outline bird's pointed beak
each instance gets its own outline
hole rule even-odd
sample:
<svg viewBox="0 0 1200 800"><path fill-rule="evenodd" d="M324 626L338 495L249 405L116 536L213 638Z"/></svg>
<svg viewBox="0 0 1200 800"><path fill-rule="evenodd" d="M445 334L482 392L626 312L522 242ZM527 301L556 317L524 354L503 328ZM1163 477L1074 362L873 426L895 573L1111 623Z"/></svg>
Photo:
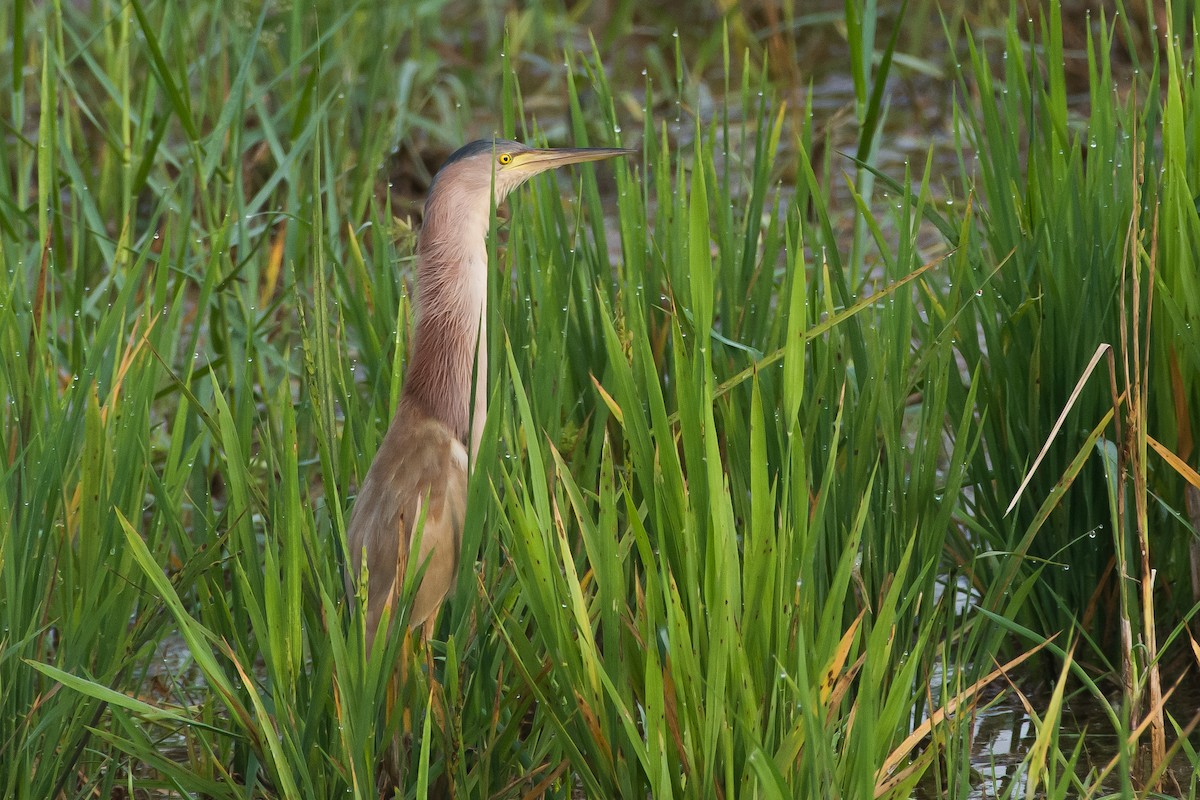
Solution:
<svg viewBox="0 0 1200 800"><path fill-rule="evenodd" d="M618 148L546 148L544 149L533 149L517 155L514 159L516 166L539 172L572 164L596 161L634 154L637 150Z"/></svg>

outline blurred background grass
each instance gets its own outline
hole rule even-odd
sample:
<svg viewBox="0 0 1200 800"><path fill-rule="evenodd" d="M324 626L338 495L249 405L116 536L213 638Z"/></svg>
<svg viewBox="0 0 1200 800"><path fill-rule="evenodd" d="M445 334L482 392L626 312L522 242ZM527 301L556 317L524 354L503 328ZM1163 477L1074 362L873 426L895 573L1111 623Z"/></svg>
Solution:
<svg viewBox="0 0 1200 800"><path fill-rule="evenodd" d="M709 3L631 4L18 2L1 18L0 395L4 400L0 513L0 782L7 797L161 796L244 797L374 796L377 758L397 730L406 744L405 796L903 797L1196 795L1191 626L1197 600L1194 487L1200 171L1194 11L1189 4ZM423 194L442 159L465 140L499 134L534 142L637 146L641 159L538 181L512 199L492 240L490 421L469 507L466 569L438 629L430 672L397 641L369 656L341 579L345 514L391 414L404 372L413 250ZM997 753L980 722L1004 703L1020 709L1018 742ZM413 659L397 715L379 712L396 659ZM1075 707L1091 720L1086 736L1059 736Z"/></svg>

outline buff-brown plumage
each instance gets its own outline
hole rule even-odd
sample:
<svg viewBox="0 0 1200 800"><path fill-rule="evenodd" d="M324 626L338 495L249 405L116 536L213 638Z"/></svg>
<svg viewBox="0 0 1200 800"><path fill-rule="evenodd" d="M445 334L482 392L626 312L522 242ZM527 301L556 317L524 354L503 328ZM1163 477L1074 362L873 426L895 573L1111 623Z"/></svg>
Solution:
<svg viewBox="0 0 1200 800"><path fill-rule="evenodd" d="M510 192L533 175L563 165L624 155L632 151L609 149L536 149L506 140L481 140L464 146L447 160L431 187L418 244L416 321L405 382L398 408L358 493L347 529L349 564L347 583L352 592L366 563L368 577L366 619L368 642L373 643L384 609L396 607L419 522L423 518L416 566L425 569L413 601L408 623L430 634L441 604L456 581L466 506L468 476L478 449L486 412L486 342L487 233L493 203L499 204Z"/></svg>
<svg viewBox="0 0 1200 800"><path fill-rule="evenodd" d="M468 455L466 449L445 424L425 413L416 403L402 402L360 489L349 525L352 575L358 575L365 556L370 574L367 597L366 622L368 641L373 642L384 608L395 607L408 565L408 554L420 522L420 544L417 554L417 568L426 565L410 611L409 624L431 626L441 602L455 580L466 506Z"/></svg>

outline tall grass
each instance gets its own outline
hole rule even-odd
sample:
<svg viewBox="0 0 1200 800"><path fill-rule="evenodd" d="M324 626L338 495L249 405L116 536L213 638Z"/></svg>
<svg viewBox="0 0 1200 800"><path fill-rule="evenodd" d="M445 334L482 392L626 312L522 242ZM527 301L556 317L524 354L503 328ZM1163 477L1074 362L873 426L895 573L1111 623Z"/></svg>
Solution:
<svg viewBox="0 0 1200 800"><path fill-rule="evenodd" d="M1180 625L1154 643L1154 623L1186 621L1190 603L1142 590L1152 569L1179 570L1185 547L1154 538L1183 468L1147 455L1150 439L1187 461L1194 299L1185 269L1197 244L1194 76L1177 46L1135 102L1110 93L1111 25L1093 42L1091 118L1068 116L1058 8L1027 36L1010 24L1001 75L971 39L957 127L980 167L949 208L934 198L933 157L895 176L876 163L898 38L882 30L874 3L846 6L858 138L844 205L826 182L833 144L777 98L770 67L733 49L754 25L735 11L706 61L719 64L726 91L714 114L661 119L661 100L692 109L693 63L677 38L674 73L650 69L639 111L596 52L566 51L553 144L636 144L641 157L537 181L513 198L491 241L489 417L471 493L464 545L467 565L427 650L397 635L371 654L342 574L345 515L399 395L412 307L407 287L416 239L380 165L414 159L413 136L450 148L470 126L463 73L440 70L434 43L454 38L432 3L411 15L321 3L257 10L174 4L36 5L17 0L3 92L11 121L0 141L0 394L5 400L0 512L0 780L5 796L39 798L157 791L185 796L376 797L379 760L398 738L404 763L402 795L656 797L966 796L974 784L971 716L985 685L1045 673L1057 689L1040 708L1022 784L1060 797L1100 793L1111 773L1132 791L1138 773L1130 743L1108 769L1077 777L1078 752L1056 734L1068 690L1125 674L1128 702L1108 709L1123 737L1150 719L1161 764L1170 722L1151 687L1159 657L1185 639ZM546 137L519 72L543 28L565 23L537 4L511 19L509 38L477 41L501 133L533 142ZM1115 399L1097 371L1010 516L1003 514L1094 350L1105 341L1139 374L1115 412L1131 439L1103 427ZM1123 674L1092 604L1096 584L1110 589L1129 630ZM389 679L401 659L407 676L396 693ZM1046 637L1075 630L1076 650ZM1030 652L1057 654L1049 671Z"/></svg>
<svg viewBox="0 0 1200 800"><path fill-rule="evenodd" d="M1197 521L1186 519L1184 479L1196 483L1191 425L1194 387L1178 351L1191 347L1197 296L1189 275L1197 228L1195 140L1187 144L1180 131L1195 127L1194 74L1184 67L1196 33L1179 37L1166 13L1165 51L1141 65L1150 81L1124 87L1113 77L1113 50L1139 37L1124 13L1098 19L1086 38L1088 117L1070 110L1062 16L1055 2L1029 26L1033 47L1024 46L1015 21L1005 29L1003 64L995 71L985 49L969 38L971 61L959 73L960 87L985 99L960 105L964 156L976 158L977 172L963 187L984 209L981 237L971 245L979 265L969 285L989 301L973 304L961 318L961 351L979 379L953 387L952 395L972 391L980 402L984 443L971 470L975 489L967 509L974 523L953 549L965 560L982 544L1008 558L973 559L971 568L990 618L1028 641L1071 629L1082 635L1074 656L1064 658L1083 688L1103 707L1120 737L1149 744L1149 765L1139 767L1125 751L1099 774L1118 768L1122 789L1158 788L1167 763L1168 719L1181 739L1196 725L1185 705L1179 718L1164 717L1164 661L1193 655L1181 646L1193 614L1196 587L1188 569ZM1104 677L1122 687L1121 702L1110 704L1093 679ZM1033 763L1029 785L1036 787L1043 763ZM1097 780L1068 791L1095 791L1103 784Z"/></svg>

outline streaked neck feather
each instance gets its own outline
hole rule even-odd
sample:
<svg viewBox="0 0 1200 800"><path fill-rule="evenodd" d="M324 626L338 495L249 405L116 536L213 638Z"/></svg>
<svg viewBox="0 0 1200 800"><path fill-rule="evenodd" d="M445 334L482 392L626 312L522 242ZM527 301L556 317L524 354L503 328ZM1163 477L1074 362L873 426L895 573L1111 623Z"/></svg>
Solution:
<svg viewBox="0 0 1200 800"><path fill-rule="evenodd" d="M418 249L416 321L402 400L414 403L447 426L459 440L469 444L472 463L477 451L486 411L487 350L486 345L487 215L469 214L465 225L459 220L457 235L444 236L452 220L445 205L429 203ZM473 375L476 371L474 413L471 403ZM434 242L455 242L451 246Z"/></svg>

